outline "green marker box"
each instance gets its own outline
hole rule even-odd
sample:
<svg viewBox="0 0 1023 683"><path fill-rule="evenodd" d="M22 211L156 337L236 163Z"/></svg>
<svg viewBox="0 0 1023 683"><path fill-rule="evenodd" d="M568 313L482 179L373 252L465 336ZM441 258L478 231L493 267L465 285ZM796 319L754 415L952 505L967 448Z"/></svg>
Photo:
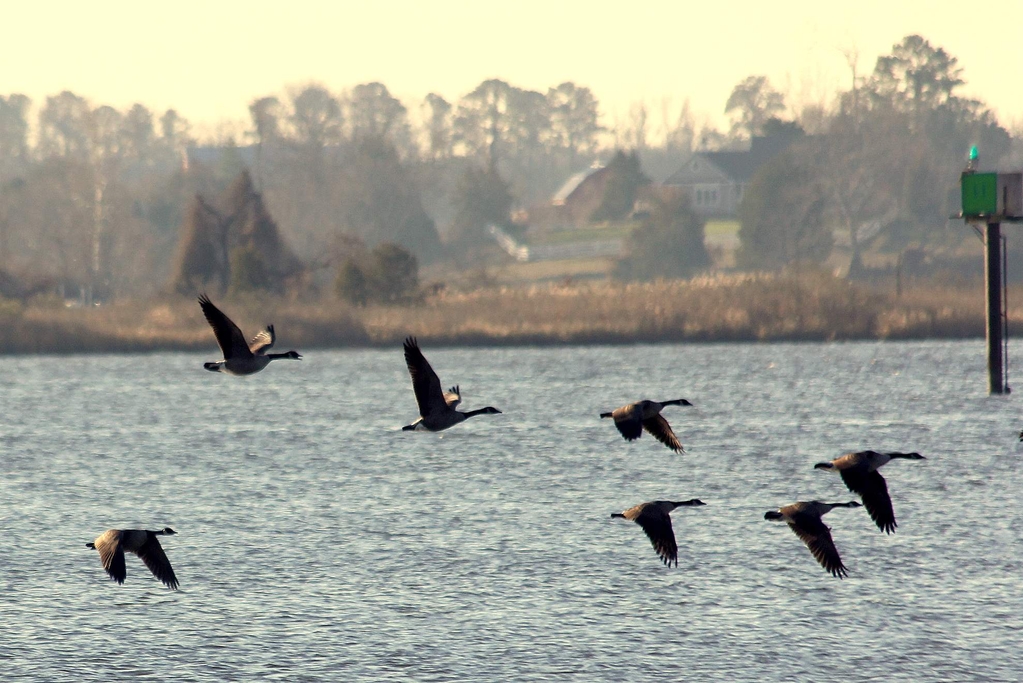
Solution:
<svg viewBox="0 0 1023 683"><path fill-rule="evenodd" d="M1000 173L986 172L984 173L963 173L961 177L961 189L962 213L964 217L993 217L1016 218L1023 217L1023 173Z"/></svg>

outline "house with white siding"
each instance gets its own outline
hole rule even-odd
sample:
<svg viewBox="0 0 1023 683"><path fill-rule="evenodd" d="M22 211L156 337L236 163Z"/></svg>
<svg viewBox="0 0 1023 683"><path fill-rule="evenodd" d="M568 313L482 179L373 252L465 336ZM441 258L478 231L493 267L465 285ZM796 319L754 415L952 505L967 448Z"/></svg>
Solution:
<svg viewBox="0 0 1023 683"><path fill-rule="evenodd" d="M731 151L704 151L694 153L681 168L662 183L663 187L686 195L695 211L708 218L736 218L744 192L757 171L772 158L786 149L803 134L780 133L775 135L753 137L749 150Z"/></svg>

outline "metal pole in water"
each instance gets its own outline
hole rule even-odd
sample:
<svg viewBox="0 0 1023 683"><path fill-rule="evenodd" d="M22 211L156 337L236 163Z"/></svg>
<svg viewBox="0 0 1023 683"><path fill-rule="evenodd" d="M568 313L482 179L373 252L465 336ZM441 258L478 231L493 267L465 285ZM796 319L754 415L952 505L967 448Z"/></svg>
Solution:
<svg viewBox="0 0 1023 683"><path fill-rule="evenodd" d="M1008 314L1008 297L1007 286L1008 274L1007 241L1005 235L1002 235L1001 243L1002 261L1001 267L1002 279L1002 307L1001 316L1003 336L1003 363L1004 367L1003 380L1003 389L1005 394L1011 394L1011 388L1009 382L1009 349L1008 351L1010 332Z"/></svg>
<svg viewBox="0 0 1023 683"><path fill-rule="evenodd" d="M1003 342L1004 332L1002 313L1003 306L1002 299L1004 276L1002 269L1003 260L1002 253L1002 241L999 222L986 223L984 244L985 248L986 322L986 336L988 360L988 381L990 394L1005 394Z"/></svg>

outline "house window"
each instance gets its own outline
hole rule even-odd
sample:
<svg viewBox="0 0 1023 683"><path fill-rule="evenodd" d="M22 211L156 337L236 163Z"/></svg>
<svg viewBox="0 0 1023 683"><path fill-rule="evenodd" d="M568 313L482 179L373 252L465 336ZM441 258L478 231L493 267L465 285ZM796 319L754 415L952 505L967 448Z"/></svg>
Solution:
<svg viewBox="0 0 1023 683"><path fill-rule="evenodd" d="M695 190L695 205L705 207L718 206L720 201L719 189L715 187L703 187Z"/></svg>

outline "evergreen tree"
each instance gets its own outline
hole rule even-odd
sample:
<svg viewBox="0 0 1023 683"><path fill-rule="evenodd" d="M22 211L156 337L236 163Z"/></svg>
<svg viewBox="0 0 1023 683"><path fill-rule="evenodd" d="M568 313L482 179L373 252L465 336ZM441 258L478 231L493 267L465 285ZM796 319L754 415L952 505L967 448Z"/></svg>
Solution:
<svg viewBox="0 0 1023 683"><path fill-rule="evenodd" d="M222 295L227 291L229 280L227 233L224 218L197 193L186 215L178 245L178 252L172 272L172 288L179 293L189 295L202 291L211 291L216 295Z"/></svg>
<svg viewBox="0 0 1023 683"><path fill-rule="evenodd" d="M275 285L279 283L269 276L265 262L255 248L249 244L233 248L230 254L230 280L229 293L233 295L260 290L270 291L276 293L282 293Z"/></svg>
<svg viewBox="0 0 1023 683"><path fill-rule="evenodd" d="M830 254L833 244L833 236L825 221L825 204L823 190L816 181L813 166L809 159L805 146L793 146L760 169L755 175L744 194L739 210L741 246L738 255L739 266L749 269L776 269L798 261L821 262Z"/></svg>
<svg viewBox="0 0 1023 683"><path fill-rule="evenodd" d="M462 175L456 188L453 199L455 214L451 228L452 239L464 248L476 247L492 243L492 239L487 231L487 226L491 224L505 226L509 223L510 211L513 201L508 184L501 177L493 166L483 169L471 165Z"/></svg>
<svg viewBox="0 0 1023 683"><path fill-rule="evenodd" d="M261 194L255 191L248 171L243 171L222 195L220 203L224 208L223 212L218 211L197 194L181 232L178 257L172 275L172 289L187 294L206 289L221 293L260 289L277 293L285 292L304 271L304 265L281 238L276 224L263 204Z"/></svg>
<svg viewBox="0 0 1023 683"><path fill-rule="evenodd" d="M434 222L425 211L420 194L410 171L401 161L393 144L381 137L370 137L359 141L349 165L343 186L339 188L347 228L370 244L385 242L395 242L426 260L436 257L442 250Z"/></svg>
<svg viewBox="0 0 1023 683"><path fill-rule="evenodd" d="M659 202L649 216L629 236L626 242L627 254L617 265L615 273L618 278L629 280L651 280L659 278L688 278L709 267L711 262L704 243L704 220L694 212L684 196Z"/></svg>
<svg viewBox="0 0 1023 683"><path fill-rule="evenodd" d="M249 255L244 257L254 264L257 260L260 265L256 271L265 279L259 288L282 293L287 287L287 281L304 271L304 265L282 238L276 223L265 207L261 193L255 191L250 174L245 169L226 190L224 200L228 213L229 241L233 249L243 249Z"/></svg>
<svg viewBox="0 0 1023 683"><path fill-rule="evenodd" d="M651 180L642 172L638 155L634 152L626 154L619 149L605 168L607 179L601 203L590 219L594 221L611 221L625 219L632 211L639 188L649 184Z"/></svg>

